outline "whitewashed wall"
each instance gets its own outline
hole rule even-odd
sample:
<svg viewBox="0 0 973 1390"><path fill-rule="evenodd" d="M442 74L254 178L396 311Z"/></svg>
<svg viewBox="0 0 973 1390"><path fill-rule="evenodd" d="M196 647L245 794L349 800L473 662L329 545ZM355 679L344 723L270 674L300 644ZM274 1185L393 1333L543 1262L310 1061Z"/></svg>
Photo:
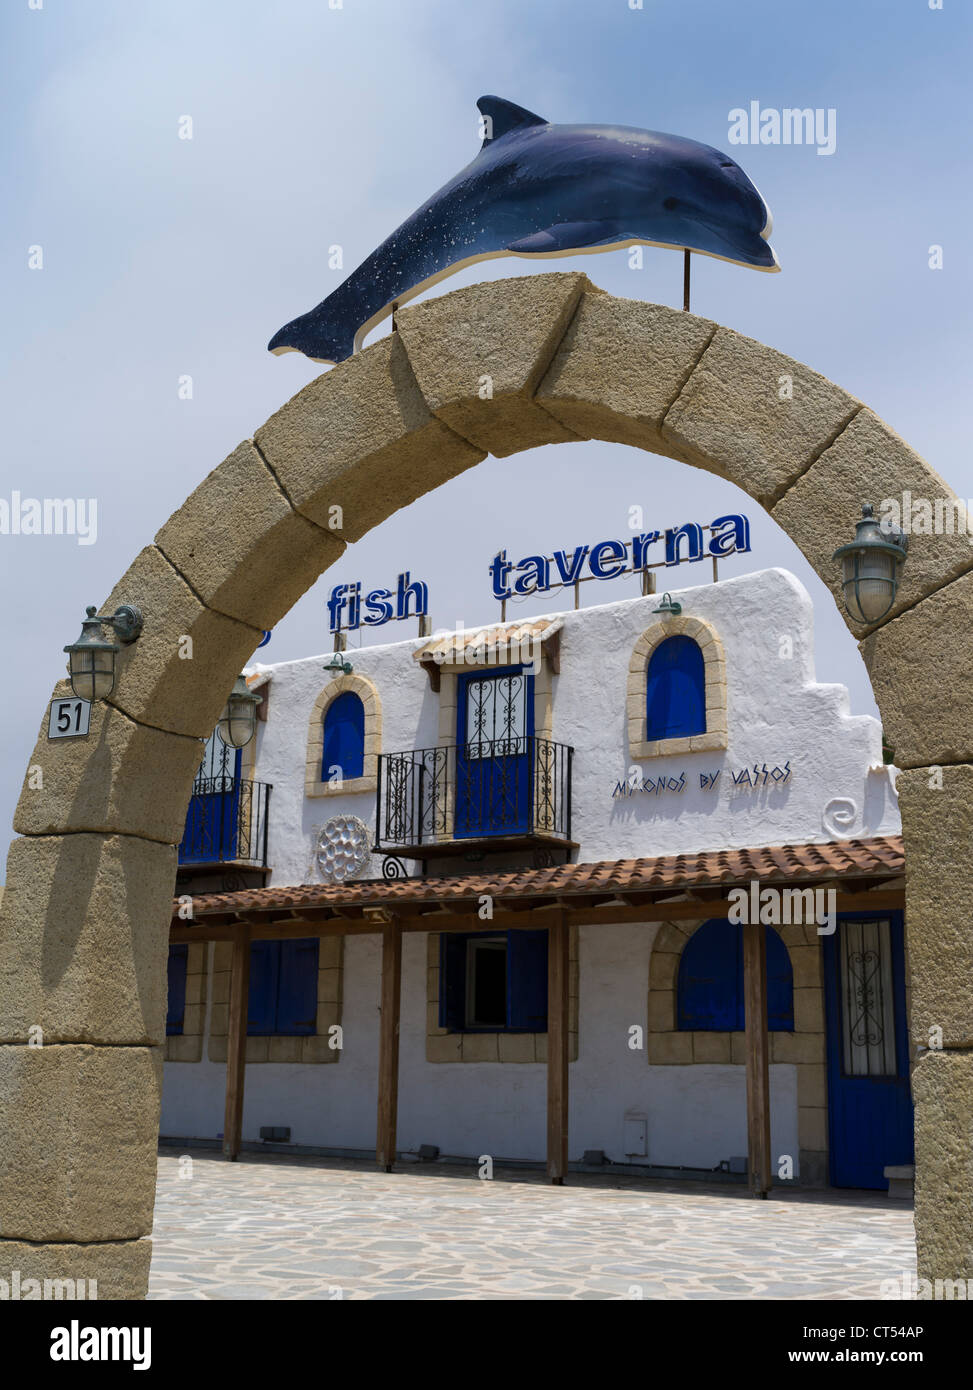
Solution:
<svg viewBox="0 0 973 1390"><path fill-rule="evenodd" d="M706 1167L747 1151L744 1068L737 1066L648 1066L644 1052L628 1049L628 1027L635 1022L645 1027L648 962L655 926L582 927L580 938L581 997L579 1059L570 1065L570 1159L579 1159L585 1149L603 1149L612 1160L625 1162L624 1119L630 1109L648 1116L648 1157L641 1162ZM546 1132L546 1069L543 1064L430 1064L425 1061L426 994L426 937L419 932L404 937L398 1131L398 1148L413 1151L422 1143L437 1144L446 1155L544 1160ZM375 1146L379 1028L380 938L355 936L345 941L344 1049L338 1065L259 1064L247 1067L243 1138L257 1141L261 1125L289 1125L296 1144L368 1150ZM166 1064L161 1133L181 1137L215 1137L223 1127L225 1066L205 1060L196 1064ZM773 1153L798 1155L796 1073L791 1065L771 1067Z"/></svg>
<svg viewBox="0 0 973 1390"><path fill-rule="evenodd" d="M660 601L652 596L564 614L560 675L554 683L554 738L574 746L573 836L581 842L578 862L897 833L900 823L890 776L881 766L881 730L874 718L850 715L845 687L814 683L812 605L804 588L787 571L769 570L677 593L685 615L703 617L717 629L726 651L729 731L727 751L649 760L641 765L647 777L687 774L683 792L613 798L613 788L629 771L624 694L631 649ZM649 957L654 926L587 927L581 931L579 1060L571 1065L570 1156L598 1147L617 1160L624 1159L623 1121L628 1110L648 1116L648 1162L705 1167L746 1151L744 1068L727 1066L647 1066L644 1052L628 1050L627 1028L646 1024ZM414 933L405 937L400 1072L399 1146L407 1150L431 1142L449 1154L542 1159L545 1141L545 1068L529 1064L430 1064L425 1061L426 937ZM378 1042L379 938L346 938L343 1019L345 1048L337 1066L259 1064L248 1067L243 1138L257 1140L260 1125L290 1125L295 1143L367 1149L374 1145ZM310 708L326 681L326 655L271 667L269 721L259 726L256 776L272 784L269 855L276 885L306 881L312 829L338 811L354 812L374 828L373 794L307 799L304 794L305 745ZM412 657L418 640L349 653L356 671L374 681L382 697L384 752L435 744L438 700ZM224 1066L206 1060L197 1064L166 1064L162 1134L212 1138L222 1129ZM798 1156L796 1069L780 1064L772 1068L772 1151ZM756 764L783 767L789 760L791 776L782 786L733 789L730 773ZM723 769L716 791L700 788L699 774Z"/></svg>
<svg viewBox="0 0 973 1390"><path fill-rule="evenodd" d="M791 574L777 568L676 593L685 614L712 622L723 642L727 665L728 750L650 759L639 765L647 777L687 775L685 791L612 798L613 789L630 769L625 706L628 665L636 638L654 622L658 595L563 614L560 676L554 678L554 739L574 746L572 835L580 841L579 862L679 852L858 837L899 831L900 822L889 776L881 767L881 730L874 718L850 715L846 687L814 683L813 610L807 591ZM272 666L269 722L258 725L257 778L272 783L269 853L275 885L306 881L313 827L339 811L357 813L374 831L375 799L371 792L311 799L304 795L304 767L308 720L314 700L330 677L322 670L330 655ZM436 744L438 699L411 654L423 643L415 640L348 653L356 672L373 680L380 693L383 711L383 751L391 752ZM789 761L792 772L786 785L734 789L730 775L755 764L781 767ZM715 791L699 787L700 774L723 769ZM789 641L794 654L788 659L779 655Z"/></svg>

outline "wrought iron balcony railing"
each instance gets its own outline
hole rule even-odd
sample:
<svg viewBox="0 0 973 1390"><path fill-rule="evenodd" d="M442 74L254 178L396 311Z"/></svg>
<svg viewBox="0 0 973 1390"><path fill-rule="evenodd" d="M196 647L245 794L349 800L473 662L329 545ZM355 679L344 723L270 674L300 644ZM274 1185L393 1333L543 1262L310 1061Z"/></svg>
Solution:
<svg viewBox="0 0 973 1390"><path fill-rule="evenodd" d="M376 815L377 853L404 853L421 849L422 857L448 846L460 849L471 841L494 840L535 844L552 840L571 841L571 747L533 736L520 736L489 742L442 746L380 755Z"/></svg>
<svg viewBox="0 0 973 1390"><path fill-rule="evenodd" d="M268 810L271 784L239 780L230 775L218 775L210 778L197 777L190 800L183 839L179 849L179 865L231 863L263 868L267 866Z"/></svg>

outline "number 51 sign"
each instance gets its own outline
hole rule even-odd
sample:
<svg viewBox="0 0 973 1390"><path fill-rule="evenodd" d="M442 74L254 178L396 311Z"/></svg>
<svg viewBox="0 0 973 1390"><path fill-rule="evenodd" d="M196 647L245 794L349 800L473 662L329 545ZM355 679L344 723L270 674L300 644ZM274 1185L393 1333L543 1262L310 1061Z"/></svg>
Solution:
<svg viewBox="0 0 973 1390"><path fill-rule="evenodd" d="M86 736L89 731L90 703L74 697L52 701L50 714L48 735L50 739Z"/></svg>

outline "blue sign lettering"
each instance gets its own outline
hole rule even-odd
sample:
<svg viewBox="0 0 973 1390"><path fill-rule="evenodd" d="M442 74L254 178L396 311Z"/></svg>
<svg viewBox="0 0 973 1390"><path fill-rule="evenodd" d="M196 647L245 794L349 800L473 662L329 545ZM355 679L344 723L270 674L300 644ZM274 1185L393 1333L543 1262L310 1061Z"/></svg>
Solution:
<svg viewBox="0 0 973 1390"><path fill-rule="evenodd" d="M625 573L636 573L650 565L674 566L683 562L694 563L709 556L719 558L751 550L749 520L741 514L729 514L716 518L707 528L693 521L666 530L640 533L629 542L609 538L590 546L581 545L572 550L556 550L551 559L533 553L516 562L508 560L506 550L499 551L490 563L493 596L499 600L574 584L581 579L609 580ZM710 531L707 543L703 531ZM587 562L588 574L583 574Z"/></svg>
<svg viewBox="0 0 973 1390"><path fill-rule="evenodd" d="M390 621L427 616L429 611L429 592L425 582L411 580L410 572L406 571L398 576L395 593L387 588L374 589L362 598L362 582L336 585L330 592L327 602L329 629L332 633L342 630L354 630L363 625L378 626Z"/></svg>

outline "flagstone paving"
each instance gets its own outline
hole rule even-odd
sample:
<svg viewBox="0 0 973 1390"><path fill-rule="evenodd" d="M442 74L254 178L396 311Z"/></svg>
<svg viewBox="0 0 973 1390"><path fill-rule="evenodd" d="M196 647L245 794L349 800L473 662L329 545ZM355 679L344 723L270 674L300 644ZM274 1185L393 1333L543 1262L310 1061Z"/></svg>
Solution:
<svg viewBox="0 0 973 1390"><path fill-rule="evenodd" d="M882 1281L916 1274L912 1208L879 1194L782 1191L763 1201L751 1199L743 1189L573 1173L563 1188L549 1186L540 1172L496 1169L492 1181L454 1164L405 1165L391 1175L354 1160L245 1154L234 1164L207 1150L193 1149L187 1157L168 1149L160 1156L149 1298L158 1299L823 1299L880 1298Z"/></svg>

